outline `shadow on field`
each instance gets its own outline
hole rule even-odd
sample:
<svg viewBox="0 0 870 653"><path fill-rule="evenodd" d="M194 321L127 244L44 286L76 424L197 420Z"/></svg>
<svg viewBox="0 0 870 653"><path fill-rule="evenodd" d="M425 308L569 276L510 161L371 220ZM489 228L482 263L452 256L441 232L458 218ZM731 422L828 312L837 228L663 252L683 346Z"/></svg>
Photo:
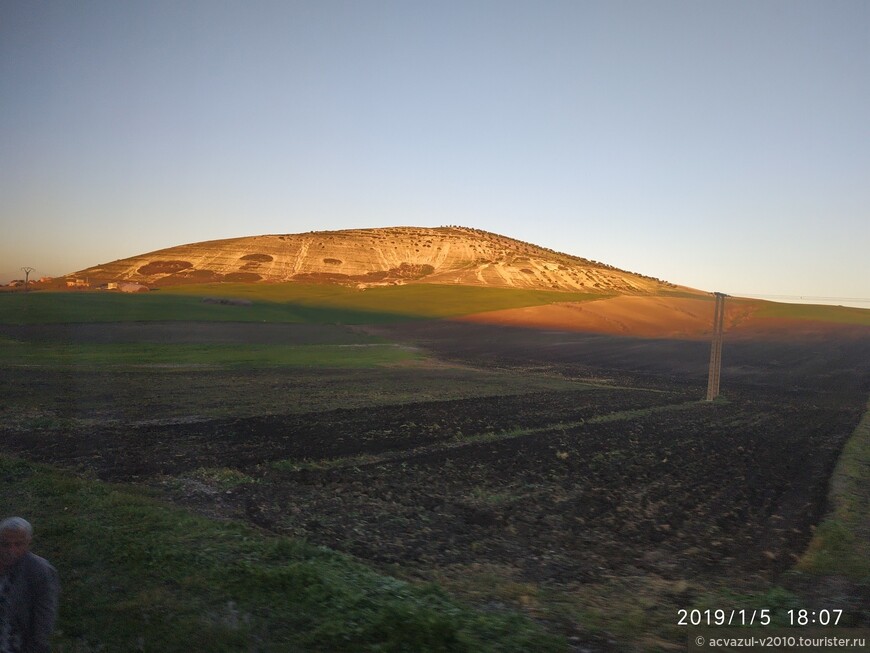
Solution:
<svg viewBox="0 0 870 653"><path fill-rule="evenodd" d="M393 386L378 385L396 370L345 371L345 386L333 375L333 395L355 386L370 389L368 404L316 406L295 414L278 405L258 414L160 423L159 386L150 390L155 413L152 423L76 422L75 405L64 424L3 428L3 449L113 480L135 481L161 490L168 498L209 515L237 519L344 551L399 576L436 581L484 605L517 605L571 636L603 631L631 640L651 630L675 642L668 626L677 610L696 604L720 585L747 591L766 591L802 554L824 510L829 478L842 448L864 412L870 385L870 338L727 338L723 349L722 400L702 403L709 353L709 342L631 338L442 322L410 323L374 326L142 324L3 328L5 337L70 338L80 342L249 342L328 338L383 339L425 349L438 361L419 365ZM268 383L292 389L302 401L319 377L289 369L277 371ZM241 374L218 400L232 403L247 378ZM430 374L416 395L399 386ZM615 614L641 615L627 623ZM449 396L458 385L465 394Z"/></svg>

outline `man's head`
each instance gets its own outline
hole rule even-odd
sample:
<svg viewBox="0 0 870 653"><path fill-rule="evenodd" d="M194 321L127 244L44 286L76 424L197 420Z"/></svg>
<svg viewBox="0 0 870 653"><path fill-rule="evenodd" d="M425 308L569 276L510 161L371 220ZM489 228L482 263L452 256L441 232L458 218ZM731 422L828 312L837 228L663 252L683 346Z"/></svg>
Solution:
<svg viewBox="0 0 870 653"><path fill-rule="evenodd" d="M29 550L32 539L32 525L21 517L10 517L0 522L0 568L7 568L13 565Z"/></svg>

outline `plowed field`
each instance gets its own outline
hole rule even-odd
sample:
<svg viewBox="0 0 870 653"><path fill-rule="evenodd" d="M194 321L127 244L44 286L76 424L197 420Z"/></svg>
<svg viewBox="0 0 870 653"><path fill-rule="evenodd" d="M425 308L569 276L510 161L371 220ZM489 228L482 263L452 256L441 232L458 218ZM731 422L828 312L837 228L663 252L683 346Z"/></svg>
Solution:
<svg viewBox="0 0 870 653"><path fill-rule="evenodd" d="M104 480L141 482L207 514L242 519L273 531L292 534L349 553L398 575L438 581L484 602L515 603L567 632L590 633L579 612L560 612L543 596L547 591L575 597L604 586L659 587L655 599L666 610L687 606L713 583L763 587L796 562L824 510L829 478L843 445L862 414L870 384L868 343L863 340L726 344L721 401L702 402L708 348L704 343L526 332L441 324L404 326L388 335L420 347L453 366L348 372L347 384L330 377L336 398L353 385L358 391L344 408L340 398L321 411L303 397L307 383L316 385L317 371L281 371L307 409L299 411L263 406L243 417L212 417L192 406L193 419L160 420L160 383L139 389L154 410L153 420L76 420L77 398L65 397L68 422L25 427L5 425L2 450L88 472ZM401 393L401 385L415 375L428 378L416 397ZM490 376L478 396L472 388L482 369ZM27 383L38 389L44 371L30 370ZM234 369L239 396L245 395L246 375ZM383 397L383 379L391 375L395 387ZM359 387L371 391L369 403L360 401ZM502 378L507 391L500 393L493 378ZM190 379L216 372L190 370Z"/></svg>

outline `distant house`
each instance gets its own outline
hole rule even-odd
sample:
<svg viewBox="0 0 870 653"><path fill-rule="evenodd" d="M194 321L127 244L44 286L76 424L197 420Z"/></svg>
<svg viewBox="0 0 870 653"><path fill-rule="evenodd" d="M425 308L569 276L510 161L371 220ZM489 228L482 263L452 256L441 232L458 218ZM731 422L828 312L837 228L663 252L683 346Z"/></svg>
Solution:
<svg viewBox="0 0 870 653"><path fill-rule="evenodd" d="M86 279L72 278L66 278L66 286L68 287L83 288L90 287L89 283Z"/></svg>

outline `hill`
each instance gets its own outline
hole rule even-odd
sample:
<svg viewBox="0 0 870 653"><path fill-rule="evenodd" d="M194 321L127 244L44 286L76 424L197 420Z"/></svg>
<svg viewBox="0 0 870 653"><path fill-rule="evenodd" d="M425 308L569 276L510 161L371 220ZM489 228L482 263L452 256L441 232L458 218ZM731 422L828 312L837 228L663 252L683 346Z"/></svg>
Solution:
<svg viewBox="0 0 870 653"><path fill-rule="evenodd" d="M437 228L403 227L311 232L300 234L266 235L200 242L168 248L87 268L67 277L87 280L92 287L111 282L132 282L154 287L217 282L279 283L284 282L330 283L363 287L412 283L443 284L590 292L598 294L651 294L678 289L675 285L650 277L617 269L606 264L554 251L500 235L469 228L451 226Z"/></svg>
<svg viewBox="0 0 870 653"><path fill-rule="evenodd" d="M228 310L197 306L193 309L180 297L152 300L161 309L136 319L190 319L197 314L203 319L308 322L382 323L409 319L446 318L548 330L596 332L627 336L678 338L709 337L714 305L707 293L489 232L458 226L431 227L397 227L253 236L201 242L177 246L94 266L53 282L56 289L79 283L90 288L111 286L162 289L162 294L196 296L196 302L216 299L255 305L256 310ZM797 307L734 297L727 303L725 328L734 335L769 338L839 335L866 337L870 320L870 311L837 307ZM46 317L30 302L27 313L10 322L65 321L72 318L65 313ZM107 298L107 319L119 319L116 305ZM86 310L93 319L95 309L75 302L75 310ZM37 284L36 289L50 289L46 284Z"/></svg>

